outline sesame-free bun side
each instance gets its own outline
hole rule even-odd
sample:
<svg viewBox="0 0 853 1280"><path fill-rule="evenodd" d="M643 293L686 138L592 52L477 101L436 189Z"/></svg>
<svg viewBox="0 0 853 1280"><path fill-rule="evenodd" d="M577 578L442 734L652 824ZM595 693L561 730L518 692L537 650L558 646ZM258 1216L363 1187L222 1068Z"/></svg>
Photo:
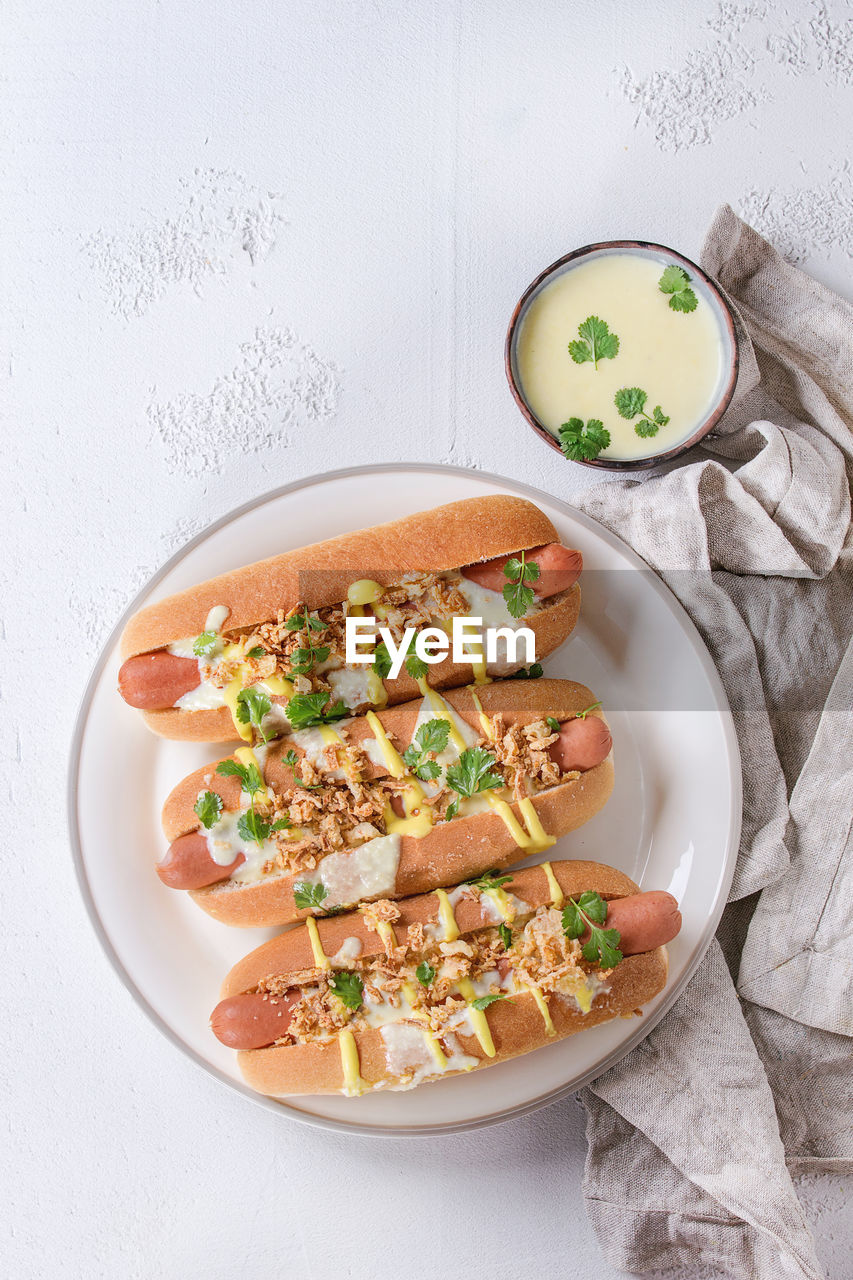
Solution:
<svg viewBox="0 0 853 1280"><path fill-rule="evenodd" d="M543 677L537 680L510 680L498 681L472 689L468 687L445 690L442 695L459 717L478 733L482 733L475 693L486 715L502 714L508 727L535 721L549 716L563 721L590 707L597 698L587 686L573 681ZM199 791L209 788L220 795L226 808L239 808L240 792L238 780L215 773L221 757L187 776L167 797L162 813L163 831L170 842L200 826L194 807ZM411 742L421 703L420 694L408 701L376 712L386 732L401 752ZM275 790L289 784L292 775L281 765L281 758L293 746L286 736L270 745L264 765L264 780ZM374 736L366 717L358 716L347 722L344 731L348 742L357 745ZM590 715L604 720L602 712L597 708ZM596 769L581 777L591 777Z"/></svg>
<svg viewBox="0 0 853 1280"><path fill-rule="evenodd" d="M314 966L314 955L307 928L301 925L286 931L258 947L234 965L222 983L221 998L255 990L264 979L298 973ZM626 897L639 892L638 886L623 873L604 864L581 860L555 860L550 865L565 897L576 897L587 890L597 892L604 900ZM327 956L334 956L346 939L356 937L361 943L360 959L369 959L383 952L384 946L378 934L367 927L364 917L358 910L318 919L316 923L322 949ZM397 904L401 916L391 925L398 943L405 943L408 927L414 924L436 924L440 921L438 896L432 892L402 899ZM531 911L551 901L551 887L545 872L540 864L515 871L506 889L529 906ZM475 896L461 898L453 910L461 936L494 925L494 919Z"/></svg>
<svg viewBox="0 0 853 1280"><path fill-rule="evenodd" d="M235 727L229 709L223 708L188 712L177 708L142 713L148 727L155 733L168 739L216 743L233 741L235 737ZM547 657L569 638L577 622L581 601L581 588L577 583L569 590L552 599L524 622L534 632L536 660ZM471 663L457 664L449 658L430 666L428 679L431 686L440 691L457 687L471 681L472 669ZM418 685L404 669L396 679L383 681L390 706L418 697ZM507 674L488 667L489 675ZM273 698L274 702L285 702L280 698Z"/></svg>
<svg viewBox="0 0 853 1280"><path fill-rule="evenodd" d="M302 600L310 610L342 602L352 581L368 577L388 586L409 572L441 572L558 540L554 525L535 505L522 498L497 494L458 501L366 529L352 532L235 569L143 608L129 620L121 640L122 659L154 650L202 632L210 609L224 605L230 609L224 633L246 629L275 618L280 609L288 610Z"/></svg>
<svg viewBox="0 0 853 1280"><path fill-rule="evenodd" d="M547 1004L556 1035L549 1035L533 995L517 995L494 1003L484 1010L497 1054L487 1058L477 1038L453 1032L464 1053L478 1060L478 1068L498 1064L617 1017L630 1017L665 987L669 962L665 946L653 951L624 958L608 978L609 990L599 995L588 1014L582 1014L568 996L550 995ZM339 1043L337 1039L238 1052L237 1059L243 1075L250 1088L273 1097L341 1092L344 1082ZM375 1089L395 1084L387 1069L385 1048L380 1029L372 1028L354 1033L362 1079ZM462 1073L450 1070L438 1080Z"/></svg>

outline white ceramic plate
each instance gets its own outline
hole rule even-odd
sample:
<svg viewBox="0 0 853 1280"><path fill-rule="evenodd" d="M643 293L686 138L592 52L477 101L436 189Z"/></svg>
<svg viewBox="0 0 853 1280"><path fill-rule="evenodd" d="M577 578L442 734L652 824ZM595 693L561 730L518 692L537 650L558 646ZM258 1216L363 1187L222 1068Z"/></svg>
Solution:
<svg viewBox="0 0 853 1280"><path fill-rule="evenodd" d="M78 877L92 920L110 959L139 1004L174 1044L213 1075L271 1111L335 1129L401 1135L476 1127L528 1111L579 1087L609 1067L647 1034L683 988L711 941L731 880L739 839L741 804L739 755L725 695L703 642L677 601L626 545L595 522L553 498L499 477L455 469L412 465L355 469L312 478L270 493L227 516L190 542L158 572L117 625L86 689L72 747L69 799L71 835ZM388 1092L356 1098L299 1098L285 1104L261 1098L244 1087L232 1053L215 1040L206 1024L226 970L272 931L228 929L205 916L186 895L163 887L152 867L164 848L158 810L177 780L216 756L218 748L158 740L117 696L118 638L127 616L146 603L231 568L319 539L450 501L491 492L519 493L534 500L552 519L564 543L582 549L585 564L581 621L564 649L546 661L546 674L579 679L603 698L614 737L617 778L614 794L604 810L580 830L559 841L549 856L599 859L624 871L644 888L669 889L680 901L684 928L670 948L670 978L666 989L640 1019L618 1020L487 1071L442 1081L408 1092Z"/></svg>

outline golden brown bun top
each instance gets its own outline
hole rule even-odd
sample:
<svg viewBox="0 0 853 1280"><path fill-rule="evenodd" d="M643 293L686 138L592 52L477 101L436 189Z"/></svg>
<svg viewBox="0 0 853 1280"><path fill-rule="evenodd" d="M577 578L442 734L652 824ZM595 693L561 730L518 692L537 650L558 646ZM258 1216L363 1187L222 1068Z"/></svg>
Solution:
<svg viewBox="0 0 853 1280"><path fill-rule="evenodd" d="M555 541L558 535L551 521L533 503L518 497L498 494L462 500L369 528L342 535L233 570L143 608L129 620L122 637L121 650L123 659L202 633L210 609L224 604L231 610L224 626L225 633L252 627L303 601L310 610L342 602L352 581L367 577L386 585L408 572L440 572ZM235 558L239 558L239 546L235 544Z"/></svg>

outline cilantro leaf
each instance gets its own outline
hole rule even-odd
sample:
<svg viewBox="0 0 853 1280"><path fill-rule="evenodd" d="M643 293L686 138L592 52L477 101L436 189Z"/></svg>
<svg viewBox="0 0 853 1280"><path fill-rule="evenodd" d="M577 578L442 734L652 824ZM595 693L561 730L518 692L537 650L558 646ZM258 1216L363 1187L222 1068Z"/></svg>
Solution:
<svg viewBox="0 0 853 1280"><path fill-rule="evenodd" d="M698 304L698 299L694 291L689 288L679 293L672 295L669 300L669 305L674 311L688 313L694 311Z"/></svg>
<svg viewBox="0 0 853 1280"><path fill-rule="evenodd" d="M474 999L471 1003L471 1007L481 1012L495 1002L506 998L505 994L491 993Z"/></svg>
<svg viewBox="0 0 853 1280"><path fill-rule="evenodd" d="M580 712L577 712L575 718L585 720L592 711L602 706L602 702L600 700L595 702Z"/></svg>
<svg viewBox="0 0 853 1280"><path fill-rule="evenodd" d="M698 299L693 289L689 287L690 277L686 271L676 265L672 264L665 268L659 282L660 291L669 295L669 307L676 311L688 313L694 311L698 304Z"/></svg>
<svg viewBox="0 0 853 1280"><path fill-rule="evenodd" d="M389 676L392 664L391 658L385 641L380 641L374 650L373 669L382 680Z"/></svg>
<svg viewBox="0 0 853 1280"><path fill-rule="evenodd" d="M253 686L240 690L237 696L236 717L240 724L250 724L257 729L265 744L269 738L262 726L263 718L270 712L272 705L270 697L256 687Z"/></svg>
<svg viewBox="0 0 853 1280"><path fill-rule="evenodd" d="M619 350L619 338L614 334L610 333L608 324L595 316L589 316L578 328L580 341L576 340L569 343L568 348L573 361L577 363L592 362L597 370L598 359L615 357Z"/></svg>
<svg viewBox="0 0 853 1280"><path fill-rule="evenodd" d="M636 388L623 388L617 391L614 399L619 415L626 419L630 419L642 413L647 399L647 393L641 389Z"/></svg>
<svg viewBox="0 0 853 1280"><path fill-rule="evenodd" d="M247 652L247 657L251 659L258 659L265 656L266 650L261 646L255 646Z"/></svg>
<svg viewBox="0 0 853 1280"><path fill-rule="evenodd" d="M499 927L499 934L505 950L509 950L512 945L512 932L510 926L503 922Z"/></svg>
<svg viewBox="0 0 853 1280"><path fill-rule="evenodd" d="M516 619L523 617L534 603L535 597L535 590L526 584L537 580L540 575L540 567L534 562L526 563L526 553L522 551L520 560L514 556L508 560L503 571L509 581L503 588L503 594L509 613Z"/></svg>
<svg viewBox="0 0 853 1280"><path fill-rule="evenodd" d="M546 723L553 734L554 733L560 733L560 722L554 717L550 717L546 717Z"/></svg>
<svg viewBox="0 0 853 1280"><path fill-rule="evenodd" d="M292 651L289 657L291 671L295 674L307 674L312 668L315 662L321 662L328 658L330 651L329 646L299 647Z"/></svg>
<svg viewBox="0 0 853 1280"><path fill-rule="evenodd" d="M436 718L423 724L416 735L415 742L409 746L403 754L403 760L419 779L425 781L435 780L441 772L440 766L433 760L428 759L430 754L438 755L445 750L449 737L450 725L448 721Z"/></svg>
<svg viewBox="0 0 853 1280"><path fill-rule="evenodd" d="M477 877L468 880L463 883L482 890L488 890L500 888L505 884L512 882L513 876L510 874L502 875L495 871L490 870Z"/></svg>
<svg viewBox="0 0 853 1280"><path fill-rule="evenodd" d="M254 763L245 765L232 757L221 762L217 765L216 772L222 776L234 776L240 778L242 790L252 798L259 791L264 790L265 786L264 780L258 768Z"/></svg>
<svg viewBox="0 0 853 1280"><path fill-rule="evenodd" d="M345 718L349 713L343 701L339 700L331 706L331 695L324 690L309 694L297 694L287 703L286 714L294 731Z"/></svg>
<svg viewBox="0 0 853 1280"><path fill-rule="evenodd" d="M203 657L211 655L216 646L219 636L218 632L214 631L205 631L196 638L193 643L193 653L198 657Z"/></svg>
<svg viewBox="0 0 853 1280"><path fill-rule="evenodd" d="M428 961L424 961L416 968L416 976L420 984L425 987L431 984L435 976L436 970Z"/></svg>
<svg viewBox="0 0 853 1280"><path fill-rule="evenodd" d="M271 829L270 823L261 817L254 809L250 808L238 819L237 830L242 839L254 842L260 845L269 837Z"/></svg>
<svg viewBox="0 0 853 1280"><path fill-rule="evenodd" d="M222 813L223 805L221 797L216 793L208 790L200 794L194 807L194 811L203 827L208 830L218 821Z"/></svg>
<svg viewBox="0 0 853 1280"><path fill-rule="evenodd" d="M593 459L611 443L610 433L604 426L602 420L589 419L585 427L582 418L572 417L560 427L558 434L562 451L569 460L580 461Z"/></svg>
<svg viewBox="0 0 853 1280"><path fill-rule="evenodd" d="M428 669L428 664L421 659L415 652L415 647L416 637L413 637L405 661L405 666L408 673L413 679L417 680L426 676Z"/></svg>
<svg viewBox="0 0 853 1280"><path fill-rule="evenodd" d="M331 990L345 1006L352 1010L357 1010L363 1002L363 981L358 973L348 970L340 970L332 973L328 979L328 984Z"/></svg>
<svg viewBox="0 0 853 1280"><path fill-rule="evenodd" d="M313 883L305 881L294 884L294 901L297 909L311 909L318 910L322 909L322 903L328 895L328 891L322 883Z"/></svg>
<svg viewBox="0 0 853 1280"><path fill-rule="evenodd" d="M321 631L326 629L326 624L320 618L315 615L311 615L306 607L300 615L298 609L285 620L285 625L287 629L292 631L301 630Z"/></svg>
<svg viewBox="0 0 853 1280"><path fill-rule="evenodd" d="M530 668L521 667L518 671L512 673L506 678L511 679L535 679L540 678L544 675L544 670L541 663L537 663L531 664Z"/></svg>
<svg viewBox="0 0 853 1280"><path fill-rule="evenodd" d="M496 764L495 757L481 747L477 746L464 750L456 762L446 770L446 784L461 797L469 797L490 789L501 789L504 785L503 778L498 774L490 771ZM458 800L454 802L458 811Z"/></svg>
<svg viewBox="0 0 853 1280"><path fill-rule="evenodd" d="M582 955L589 963L597 963L604 968L613 968L624 958L618 947L620 936L618 929L604 929L600 927L606 921L607 903L594 891L586 891L577 900L570 898L563 909L562 922L564 933L571 939L580 938L588 929L590 937L582 947Z"/></svg>
<svg viewBox="0 0 853 1280"><path fill-rule="evenodd" d="M648 396L643 389L635 388L621 388L614 397L616 407L623 418L629 419L640 415L643 421L635 425L635 431L638 436L646 438L656 435L660 427L669 424L670 417L664 414L660 405L655 406L651 415L644 410Z"/></svg>

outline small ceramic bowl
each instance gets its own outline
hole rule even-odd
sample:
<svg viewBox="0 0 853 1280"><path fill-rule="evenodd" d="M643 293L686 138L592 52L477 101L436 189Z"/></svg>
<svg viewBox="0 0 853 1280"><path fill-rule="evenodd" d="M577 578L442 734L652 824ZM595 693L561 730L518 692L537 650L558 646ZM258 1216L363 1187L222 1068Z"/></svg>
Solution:
<svg viewBox="0 0 853 1280"><path fill-rule="evenodd" d="M691 285L712 307L718 323L723 350L720 376L709 413L688 437L664 451L637 458L624 459L603 457L580 461L579 465L612 471L628 471L647 470L684 454L711 432L729 406L736 384L739 367L739 351L734 317L728 304L714 281L696 264L676 251L660 244L633 240L618 240L587 245L572 251L549 266L528 286L513 311L507 334L505 348L505 368L510 388L518 406L532 428L543 440L562 455L562 451L556 438L536 417L526 401L517 365L517 345L522 323L532 301L548 284L583 260L611 254L628 252L651 258L665 266L675 264L685 269L691 277Z"/></svg>

